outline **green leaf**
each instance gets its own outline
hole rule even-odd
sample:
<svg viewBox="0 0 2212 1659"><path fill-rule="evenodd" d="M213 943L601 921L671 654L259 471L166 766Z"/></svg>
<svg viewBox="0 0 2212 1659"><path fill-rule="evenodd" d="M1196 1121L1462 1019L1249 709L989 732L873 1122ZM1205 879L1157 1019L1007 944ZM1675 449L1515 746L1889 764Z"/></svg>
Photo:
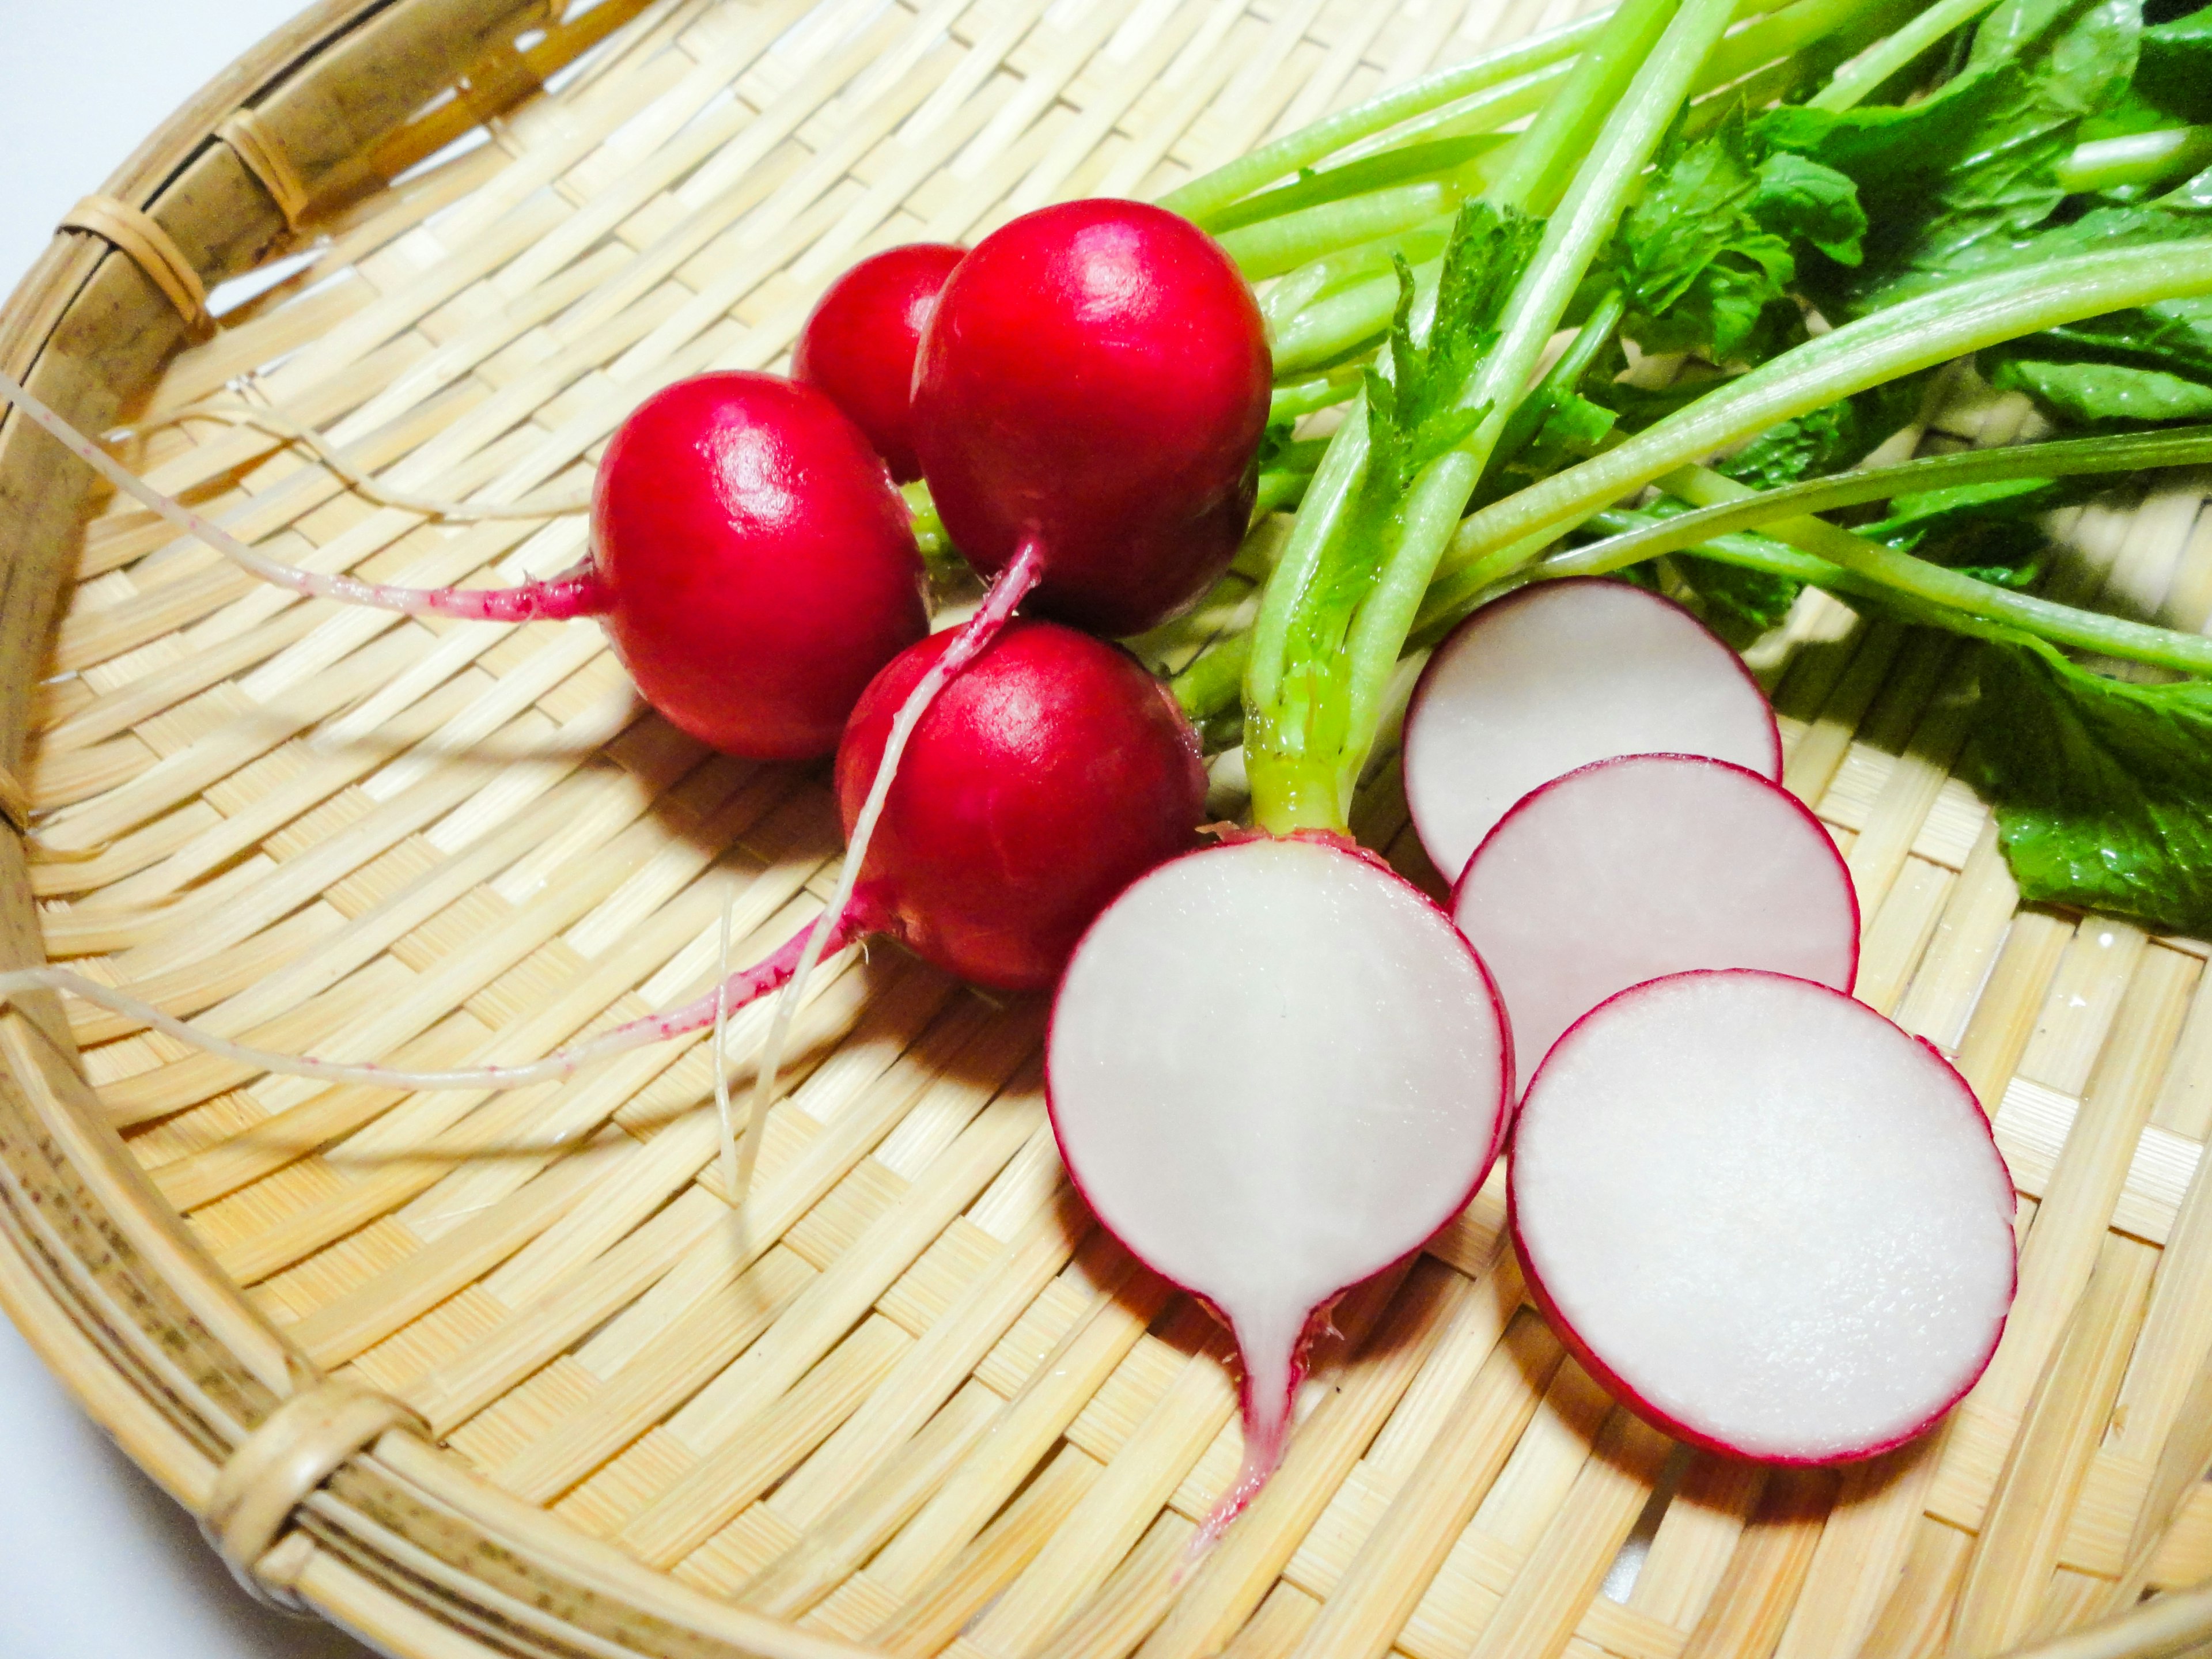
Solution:
<svg viewBox="0 0 2212 1659"><path fill-rule="evenodd" d="M1806 156L1853 179L1870 226L1858 270L1833 267L1819 275L1823 307L1836 314L1860 314L1955 276L2045 224L2064 198L2057 167L2070 154L2082 124L2126 99L2136 67L2141 0L2006 0L1983 20L1964 69L1929 96L1909 106L1865 106L1844 112L1786 106L1761 118L1759 133L1772 147Z"/></svg>
<svg viewBox="0 0 2212 1659"><path fill-rule="evenodd" d="M1741 650L1785 620L1804 585L1790 577L1685 554L1674 558L1675 572L1694 599L1696 608L1710 628L1729 644Z"/></svg>
<svg viewBox="0 0 2212 1659"><path fill-rule="evenodd" d="M1837 471L1855 465L1911 419L1921 399L1923 377L1916 375L1883 385L1773 426L1734 455L1720 462L1717 469L1734 479L1764 490Z"/></svg>
<svg viewBox="0 0 2212 1659"><path fill-rule="evenodd" d="M2040 516L2089 493L2075 482L2021 478L1957 487L1896 497L1882 521L1863 527L1859 533L1907 552L2003 586L2026 587L2039 578L2048 543Z"/></svg>
<svg viewBox="0 0 2212 1659"><path fill-rule="evenodd" d="M1664 154L1646 196L1624 217L1602 279L1620 287L1629 301L1628 333L1650 351L1698 350L1717 362L1762 359L1797 338L1802 319L1785 295L1797 272L1796 244L1819 249L1843 260L1856 259L1866 226L1851 179L1804 156L1769 154L1738 111L1708 136Z"/></svg>
<svg viewBox="0 0 2212 1659"><path fill-rule="evenodd" d="M2203 419L2212 416L2212 385L2163 370L2088 361L2038 361L2021 353L2007 353L1997 359L1989 376L1993 386L2025 391L2050 414L2069 424L2094 428Z"/></svg>
<svg viewBox="0 0 2212 1659"><path fill-rule="evenodd" d="M1994 803L2002 846L2024 898L2086 908L2135 919L2158 929L2199 933L2212 930L2212 683L2192 681L2148 686L2111 679L2082 668L2039 641L1985 646L1979 659L1978 725L1967 759L1971 778Z"/></svg>

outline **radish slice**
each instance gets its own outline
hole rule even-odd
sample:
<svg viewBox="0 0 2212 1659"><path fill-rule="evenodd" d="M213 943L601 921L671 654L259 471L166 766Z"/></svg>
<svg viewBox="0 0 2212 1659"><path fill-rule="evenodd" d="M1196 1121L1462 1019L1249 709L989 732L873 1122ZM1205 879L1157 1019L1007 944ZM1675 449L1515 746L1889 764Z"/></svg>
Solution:
<svg viewBox="0 0 2212 1659"><path fill-rule="evenodd" d="M1662 975L1696 969L1761 968L1850 991L1856 973L1860 918L1848 870L1821 823L1784 789L1741 767L1698 757L1639 755L1596 763L1539 787L1510 811L1478 848L1454 891L1453 916L1495 977L1511 1021L1516 1054L1534 1063L1575 1020L1618 991Z"/></svg>
<svg viewBox="0 0 2212 1659"><path fill-rule="evenodd" d="M1341 842L1250 839L1182 856L1143 876L1108 908L1079 943L1056 996L1047 1051L1048 1100L1065 1164L1102 1222L1146 1264L1206 1300L1235 1333L1243 1363L1244 1468L1209 1526L1217 1532L1258 1489L1281 1456L1310 1317L1340 1292L1417 1248L1468 1201L1495 1160L1510 1091L1512 1058L1501 1011L1480 962L1437 908L1379 862Z"/></svg>
<svg viewBox="0 0 2212 1659"><path fill-rule="evenodd" d="M1725 1454L1804 1465L1869 1457L1920 1434L1967 1391L1992 1356L2014 1290L2014 1196L2008 1172L1972 1091L1936 1050L1838 991L1778 974L1739 970L1681 974L1623 992L1579 1022L1556 1045L1530 1085L1517 1122L1510 1188L1516 1237L1533 1295L1571 1352L1619 1397L1670 1435Z"/></svg>
<svg viewBox="0 0 2212 1659"><path fill-rule="evenodd" d="M1764 696L1738 656L1681 607L1648 591L1611 580L1580 579L1533 586L1476 611L1439 645L1416 687L1405 722L1403 766L1409 811L1425 851L1440 872L1455 879L1487 833L1517 800L1540 785L1594 761L1639 752L1701 755L1728 761L1779 781L1782 761L1778 732Z"/></svg>

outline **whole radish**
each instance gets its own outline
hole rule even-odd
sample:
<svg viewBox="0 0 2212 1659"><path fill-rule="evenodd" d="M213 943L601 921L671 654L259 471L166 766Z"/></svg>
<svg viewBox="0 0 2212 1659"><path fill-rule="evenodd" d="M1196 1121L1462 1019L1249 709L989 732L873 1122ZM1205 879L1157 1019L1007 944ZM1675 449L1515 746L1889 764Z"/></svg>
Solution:
<svg viewBox="0 0 2212 1659"><path fill-rule="evenodd" d="M905 506L858 428L817 390L766 374L725 372L684 380L647 398L617 430L598 468L593 499L592 566L609 635L647 700L678 726L720 750L760 758L803 758L830 751L863 688L887 661L927 634L922 569Z"/></svg>
<svg viewBox="0 0 2212 1659"><path fill-rule="evenodd" d="M301 570L269 559L137 478L3 374L0 392L119 488L255 574L301 593L412 614L505 622L599 617L645 698L677 726L716 748L757 759L802 759L830 752L861 688L888 659L927 633L924 573L904 503L863 434L821 392L764 374L726 371L679 381L647 398L612 435L594 479L591 556L567 574L505 589L414 589Z"/></svg>
<svg viewBox="0 0 2212 1659"><path fill-rule="evenodd" d="M967 250L955 245L923 243L895 247L859 262L831 285L804 324L793 349L792 377L822 391L860 428L900 483L922 477L913 433L911 392L915 360L924 325L944 284Z"/></svg>
<svg viewBox="0 0 2212 1659"><path fill-rule="evenodd" d="M1206 787L1196 735L1166 688L1124 651L1068 628L1042 621L1016 620L968 672L945 690L922 721L884 807L858 885L872 930L896 937L934 963L976 983L1008 990L1046 988L1054 981L1084 928L1131 879L1192 845ZM836 790L846 832L854 834L895 715L908 692L953 641L941 633L901 654L866 690L836 757Z"/></svg>
<svg viewBox="0 0 2212 1659"><path fill-rule="evenodd" d="M915 436L922 471L951 539L981 572L1033 582L1036 611L1097 632L1122 635L1150 629L1195 602L1221 575L1247 527L1270 390L1271 359L1258 307L1245 281L1216 242L1179 216L1140 203L1097 198L1051 206L1018 218L979 244L947 280L924 331L912 390Z"/></svg>

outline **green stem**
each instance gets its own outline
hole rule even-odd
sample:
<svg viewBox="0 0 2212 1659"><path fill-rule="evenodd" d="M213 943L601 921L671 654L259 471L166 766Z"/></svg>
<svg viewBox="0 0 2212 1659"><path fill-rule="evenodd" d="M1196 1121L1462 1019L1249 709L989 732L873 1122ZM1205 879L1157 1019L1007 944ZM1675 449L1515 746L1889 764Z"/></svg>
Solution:
<svg viewBox="0 0 2212 1659"><path fill-rule="evenodd" d="M1515 149L1512 160L1490 198L1498 204L1516 207L1535 217L1547 216L1558 207L1616 102L1676 15L1680 0L1623 0L1610 27L1577 58L1565 85L1545 105Z"/></svg>
<svg viewBox="0 0 2212 1659"><path fill-rule="evenodd" d="M2063 441L1974 451L1846 472L1761 492L1729 481L1717 485L1710 481L1721 476L1699 467L1689 488L1712 503L1679 516L1646 520L1643 527L1543 560L1546 574L1601 574L1675 551L1692 550L1714 538L1876 501L1979 483L2142 471L2212 462L2212 425L2159 432Z"/></svg>
<svg viewBox="0 0 2212 1659"><path fill-rule="evenodd" d="M2201 677L2212 675L2212 639L2085 610L2000 587L1867 541L1827 525L1823 550L1843 555L1834 559L1796 544L1738 533L1717 535L1694 546L1699 556L1817 585L1849 598L1876 600L1906 613L1914 620L1983 638L2014 638L2024 633L2050 643ZM1615 509L1600 514L1592 522L1621 532L1607 544L1622 544L1647 530L1680 522ZM1590 573L1564 556L1540 562L1528 574L1543 580Z"/></svg>
<svg viewBox="0 0 2212 1659"><path fill-rule="evenodd" d="M1375 592L1359 609L1348 641L1352 707L1344 766L1355 777L1379 728L1382 694L1455 528L1545 348L1591 263L1612 234L1623 207L1730 18L1729 0L1680 0L1655 47L1642 60L1577 87L1607 113L1601 131L1579 156L1579 166L1504 309L1504 330L1457 401L1459 407L1488 410L1468 439L1431 465L1417 477L1401 512L1398 532ZM1625 6L1617 15L1625 28L1649 27Z"/></svg>
<svg viewBox="0 0 2212 1659"><path fill-rule="evenodd" d="M2021 336L2114 311L2212 292L2212 244L2180 244L2098 252L1956 284L1903 302L1796 347L1617 447L1475 513L1460 526L1443 568L1457 574L1494 554L1563 532L1636 489L1776 424L1867 388Z"/></svg>
<svg viewBox="0 0 2212 1659"><path fill-rule="evenodd" d="M1277 216L1220 233L1217 239L1249 281L1256 282L1287 272L1312 261L1380 238L1393 237L1451 214L1463 198L1462 189L1451 183L1433 181L1398 186Z"/></svg>
<svg viewBox="0 0 2212 1659"><path fill-rule="evenodd" d="M1826 87L1808 101L1811 107L1834 112L1844 112L1856 106L1933 45L1991 9L1996 0L1940 0L1905 26L1842 67Z"/></svg>
<svg viewBox="0 0 2212 1659"><path fill-rule="evenodd" d="M1217 238L1243 227L1290 213L1410 184L1463 176L1472 164L1513 140L1502 133L1486 133L1429 142L1408 143L1249 198L1212 216L1208 227Z"/></svg>
<svg viewBox="0 0 2212 1659"><path fill-rule="evenodd" d="M1201 724L1231 708L1237 702L1251 651L1252 635L1248 632L1231 635L1195 659L1170 681L1170 688L1185 714L1193 722Z"/></svg>
<svg viewBox="0 0 2212 1659"><path fill-rule="evenodd" d="M1577 393L1598 357L1620 328L1626 315L1626 301L1621 290L1613 288L1601 298L1577 335L1534 390L1521 399L1508 419L1483 475L1486 486L1535 438L1551 411Z"/></svg>
<svg viewBox="0 0 2212 1659"><path fill-rule="evenodd" d="M1597 13L1522 40L1503 51L1433 74L1304 127L1187 183L1160 198L1159 204L1210 228L1214 215L1261 187L1399 124L1455 100L1572 58L1606 27L1611 13Z"/></svg>
<svg viewBox="0 0 2212 1659"><path fill-rule="evenodd" d="M2057 181L2068 192L2098 192L2130 185L2154 185L2185 173L2193 173L2212 161L2212 126L2186 126L2133 134L2080 144L2057 169Z"/></svg>

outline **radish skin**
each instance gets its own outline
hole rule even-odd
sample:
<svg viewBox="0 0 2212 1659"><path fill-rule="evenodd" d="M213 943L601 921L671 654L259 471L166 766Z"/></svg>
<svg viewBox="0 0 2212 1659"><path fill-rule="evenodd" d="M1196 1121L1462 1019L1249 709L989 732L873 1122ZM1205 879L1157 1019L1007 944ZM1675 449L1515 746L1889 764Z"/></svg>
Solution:
<svg viewBox="0 0 2212 1659"><path fill-rule="evenodd" d="M1433 903L1379 861L1336 838L1243 839L1176 859L1140 878L1101 915L1074 951L1056 996L1045 1055L1048 1106L1064 1164L1102 1223L1151 1267L1203 1299L1235 1334L1243 1363L1243 1464L1200 1534L1216 1536L1262 1486L1282 1457L1313 1320L1340 1292L1415 1249L1469 1201L1492 1165L1504 1127L1513 1060L1502 1010L1480 960Z"/></svg>
<svg viewBox="0 0 2212 1659"><path fill-rule="evenodd" d="M1973 1093L1937 1052L1846 995L1803 980L1752 969L1682 973L1629 989L1600 1006L1559 1039L1529 1085L1516 1124L1508 1192L1512 1228L1532 1295L1570 1350L1615 1395L1666 1433L1718 1454L1783 1464L1824 1465L1870 1457L1923 1434L1971 1388L1993 1355L2015 1286L2013 1186Z"/></svg>
<svg viewBox="0 0 2212 1659"><path fill-rule="evenodd" d="M1543 783L1595 761L1638 752L1702 755L1732 763L1778 782L1783 765L1778 731L1763 694L1737 655L1678 605L1628 583L1577 578L1526 587L1476 611L1439 645L1416 684L1405 720L1403 763L1408 808L1425 850L1441 873L1455 880L1482 840L1519 799Z"/></svg>
<svg viewBox="0 0 2212 1659"><path fill-rule="evenodd" d="M1453 891L1452 915L1495 976L1513 1024L1516 1053L1537 1063L1566 1028L1617 991L1667 975L1697 969L1757 968L1797 975L1848 993L1856 979L1860 919L1850 874L1824 826L1790 792L1742 768L1703 757L1639 755L1595 763L1537 787L1503 817L1476 851Z"/></svg>

